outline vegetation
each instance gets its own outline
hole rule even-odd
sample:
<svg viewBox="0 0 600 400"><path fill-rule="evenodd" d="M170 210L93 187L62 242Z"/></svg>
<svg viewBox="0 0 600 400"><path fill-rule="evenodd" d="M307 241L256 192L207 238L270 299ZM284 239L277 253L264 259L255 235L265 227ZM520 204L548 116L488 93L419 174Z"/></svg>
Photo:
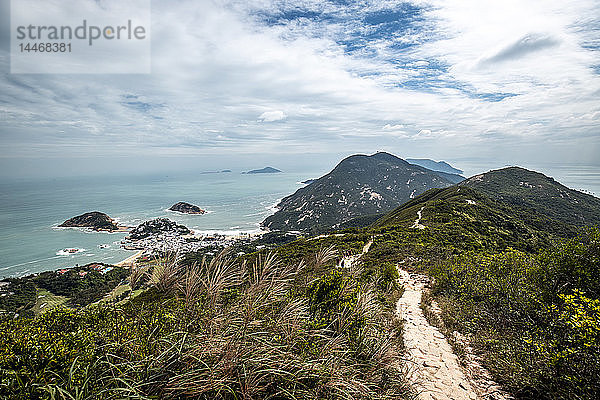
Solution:
<svg viewBox="0 0 600 400"><path fill-rule="evenodd" d="M395 294L383 291L373 281L356 279L364 273L357 262L352 268L336 268L339 256L331 246L304 257L302 251L287 250L288 258L299 259L294 263L282 263L274 253L256 255L253 262L237 260L222 253L211 260L185 266L172 260L162 260L151 272L150 289L121 306L92 306L80 311L55 309L34 319L7 320L0 324L0 397L10 399L66 398L107 399L113 398L288 399L306 398L321 399L355 398L372 399L396 399L409 393L398 366L401 347L401 326L389 306L379 300Z"/></svg>
<svg viewBox="0 0 600 400"><path fill-rule="evenodd" d="M472 178L461 184L477 190L487 196L511 206L519 215L526 219L549 218L564 225L579 226L600 224L600 199L591 195L567 188L552 178L536 172L516 167L511 167L489 172Z"/></svg>
<svg viewBox="0 0 600 400"><path fill-rule="evenodd" d="M97 270L90 269L90 265L72 268L61 274L54 271L43 272L33 279L35 285L56 295L68 297L70 305L79 307L84 306L101 299L103 295L113 289L124 279L129 275L129 270L122 268L114 268L107 264L101 264L97 263L92 265L108 268L112 268L110 271L103 273ZM86 273L82 277L80 273Z"/></svg>
<svg viewBox="0 0 600 400"><path fill-rule="evenodd" d="M22 315L32 316L31 308L36 304L36 286L30 280L12 279L7 279L3 282L7 283L0 291L0 319L3 315L11 317L16 313Z"/></svg>
<svg viewBox="0 0 600 400"><path fill-rule="evenodd" d="M114 289L121 282L129 276L129 271L123 268L115 267L109 264L95 263L59 271L48 271L35 275L18 278L10 278L5 280L8 284L0 289L0 317L11 318L15 315L32 317L33 315L51 308L52 305L64 304L73 307L83 307L99 300L108 292ZM45 302L47 306L42 306Z"/></svg>
<svg viewBox="0 0 600 400"><path fill-rule="evenodd" d="M577 238L537 254L529 254L511 249L496 254L470 253L446 263L439 263L429 271L435 279L433 293L441 307L444 326L450 332L456 330L468 336L484 357L485 364L498 380L519 398L552 399L580 398L591 399L600 397L600 283L597 278L600 271L600 230L592 229Z"/></svg>
<svg viewBox="0 0 600 400"><path fill-rule="evenodd" d="M431 275L433 288L424 298L426 312L449 337L466 337L496 381L518 399L600 399L600 229L577 227L598 217L597 199L584 198L542 175L511 168L475 177L458 186L430 190L378 219L370 215L349 222L345 230L312 237L275 231L252 243L241 242L225 250L213 245L197 252L156 259L133 269L126 284L127 271L118 268L105 274L77 269L14 281L2 288L1 307L27 317L0 321L0 397L10 399L122 399L172 398L181 399L391 399L411 397L401 369L402 326L393 309L403 289L398 284L398 267ZM56 304L67 301L79 310L58 308L32 318L39 289L48 289ZM430 312L433 299L440 305L440 317ZM105 304L93 302L112 290ZM459 355L463 341L453 341ZM582 204L582 211L573 206L573 200Z"/></svg>

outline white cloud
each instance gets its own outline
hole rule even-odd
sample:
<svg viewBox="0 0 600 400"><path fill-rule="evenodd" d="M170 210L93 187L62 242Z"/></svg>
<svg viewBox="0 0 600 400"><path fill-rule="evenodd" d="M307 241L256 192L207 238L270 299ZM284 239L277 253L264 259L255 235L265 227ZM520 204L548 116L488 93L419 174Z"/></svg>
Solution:
<svg viewBox="0 0 600 400"><path fill-rule="evenodd" d="M409 62L411 63L406 63L405 66L409 67L413 67L417 68L422 67L427 67L431 64L427 61L423 60L418 60L420 61Z"/></svg>
<svg viewBox="0 0 600 400"><path fill-rule="evenodd" d="M593 68L600 64L600 52L581 46L596 43L600 3L595 0L527 2L512 0L494 3L471 0L412 1L413 6L428 5L419 25L373 38L376 27L363 25L365 16L397 7L396 1L370 1L345 5L303 0L284 2L270 0L217 2L182 0L177 2L153 1L153 73L148 76L74 76L8 75L9 55L0 53L0 146L6 150L2 156L53 151L63 155L66 148L84 152L247 152L358 151L418 147L409 138L435 137L431 144L429 157L448 158L450 153L465 156L515 148L530 140L544 147L558 141L572 149L600 150L597 97L600 92L600 78ZM331 13L335 18L306 18L267 25L260 16L279 15L289 10ZM537 148L529 156L542 157L548 153ZM281 124L264 123L286 120Z"/></svg>
<svg viewBox="0 0 600 400"><path fill-rule="evenodd" d="M404 129L404 125L400 124L390 125L392 124L385 124L382 129L385 130L400 130Z"/></svg>
<svg viewBox="0 0 600 400"><path fill-rule="evenodd" d="M502 62L519 59L537 52L560 45L560 41L551 36L540 34L527 34L514 42L492 53L491 55L482 57L478 63L483 64Z"/></svg>
<svg viewBox="0 0 600 400"><path fill-rule="evenodd" d="M286 120L287 116L284 112L279 110L274 110L276 111L267 111L262 113L258 118L259 121L264 122L272 122Z"/></svg>

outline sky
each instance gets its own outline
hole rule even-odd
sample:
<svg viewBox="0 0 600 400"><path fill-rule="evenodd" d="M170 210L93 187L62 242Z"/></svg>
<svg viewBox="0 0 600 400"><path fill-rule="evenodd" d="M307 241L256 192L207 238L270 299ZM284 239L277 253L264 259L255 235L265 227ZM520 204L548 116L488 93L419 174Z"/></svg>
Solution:
<svg viewBox="0 0 600 400"><path fill-rule="evenodd" d="M10 72L10 23L9 0L0 0L0 177L36 175L52 176L124 169L139 171L167 168L248 168L269 165L293 169L308 165L328 165L346 155L384 150L405 158L429 158L457 163L472 161L497 165L560 164L600 165L600 3L596 0L492 1L470 0L399 1L256 0L252 1L152 0L151 74L15 74Z"/></svg>

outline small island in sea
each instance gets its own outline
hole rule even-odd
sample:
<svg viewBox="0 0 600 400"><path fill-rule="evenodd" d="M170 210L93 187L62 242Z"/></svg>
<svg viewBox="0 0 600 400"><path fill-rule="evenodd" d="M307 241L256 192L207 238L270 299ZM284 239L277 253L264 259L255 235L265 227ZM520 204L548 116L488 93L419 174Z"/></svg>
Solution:
<svg viewBox="0 0 600 400"><path fill-rule="evenodd" d="M170 207L169 210L181 213L188 214L197 214L201 215L206 213L206 211L195 205L185 202L178 202Z"/></svg>
<svg viewBox="0 0 600 400"><path fill-rule="evenodd" d="M283 172L281 170L268 166L261 169L257 169L248 171L247 172L243 172L243 174L264 174L279 173Z"/></svg>
<svg viewBox="0 0 600 400"><path fill-rule="evenodd" d="M156 219L144 222L131 231L129 238L136 240L143 239L155 235L169 233L173 235L187 235L192 232L186 227L166 218L156 218Z"/></svg>
<svg viewBox="0 0 600 400"><path fill-rule="evenodd" d="M129 228L117 225L113 219L106 214L96 211L89 212L70 218L58 226L60 227L70 227L87 228L96 231L106 231L110 232L119 231L125 231Z"/></svg>

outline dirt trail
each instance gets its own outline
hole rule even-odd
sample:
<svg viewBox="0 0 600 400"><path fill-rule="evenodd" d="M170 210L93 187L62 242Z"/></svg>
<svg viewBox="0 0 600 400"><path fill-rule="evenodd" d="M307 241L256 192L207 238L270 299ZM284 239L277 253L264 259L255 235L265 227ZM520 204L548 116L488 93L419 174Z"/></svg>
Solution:
<svg viewBox="0 0 600 400"><path fill-rule="evenodd" d="M412 274L398 267L400 283L404 286L404 293L397 303L397 313L405 320L404 331L404 342L406 349L406 360L409 380L417 390L419 400L513 400L513 398L504 392L491 378L488 372L482 367L465 337L460 337L465 352L466 368L462 368L457 357L445 337L438 328L429 324L424 315L420 306L423 291L429 279L426 275ZM363 248L360 254L344 257L342 262L346 267L350 266L370 250L374 240L370 240ZM426 228L420 222L424 206L418 212L418 217L413 227L420 229Z"/></svg>
<svg viewBox="0 0 600 400"><path fill-rule="evenodd" d="M397 311L405 321L404 340L408 359L409 379L416 387L419 393L418 400L450 400L477 399L478 397L472 386L460 367L458 359L442 333L435 327L430 325L425 318L420 307L422 292L427 278L421 275L411 274L399 268L400 280L405 290L403 295L397 304Z"/></svg>
<svg viewBox="0 0 600 400"><path fill-rule="evenodd" d="M424 225L420 224L420 222L422 218L422 213L425 207L424 206L418 211L417 212L417 218L411 228L424 229L425 227Z"/></svg>
<svg viewBox="0 0 600 400"><path fill-rule="evenodd" d="M370 240L369 242L364 245L361 253L355 255L351 255L343 257L340 261L340 264L337 266L343 266L347 268L351 268L353 263L354 263L370 250L370 248L373 243L373 240Z"/></svg>

